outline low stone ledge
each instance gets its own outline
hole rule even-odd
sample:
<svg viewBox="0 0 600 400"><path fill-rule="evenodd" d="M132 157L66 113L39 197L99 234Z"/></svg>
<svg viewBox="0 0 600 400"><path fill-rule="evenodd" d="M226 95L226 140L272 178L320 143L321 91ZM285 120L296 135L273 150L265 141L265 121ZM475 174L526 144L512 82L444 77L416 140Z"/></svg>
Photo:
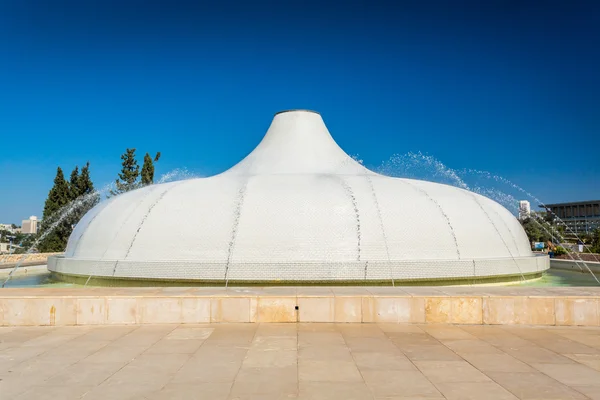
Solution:
<svg viewBox="0 0 600 400"><path fill-rule="evenodd" d="M521 288L499 287L480 288L420 287L387 288L383 287L337 288L273 288L172 288L4 289L0 292L0 326L71 325L233 323L333 322L448 324L507 324L585 326L600 326L600 288Z"/></svg>

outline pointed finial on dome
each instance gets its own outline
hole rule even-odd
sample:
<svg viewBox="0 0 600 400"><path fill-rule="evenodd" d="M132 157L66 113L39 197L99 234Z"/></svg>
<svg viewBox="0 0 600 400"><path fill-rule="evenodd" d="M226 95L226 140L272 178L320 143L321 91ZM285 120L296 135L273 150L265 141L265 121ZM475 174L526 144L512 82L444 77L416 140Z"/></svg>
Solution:
<svg viewBox="0 0 600 400"><path fill-rule="evenodd" d="M302 112L313 113L319 115L321 114L317 111L305 109L290 109L288 110L283 110L276 113L275 112L275 116L280 115L278 114L297 112Z"/></svg>

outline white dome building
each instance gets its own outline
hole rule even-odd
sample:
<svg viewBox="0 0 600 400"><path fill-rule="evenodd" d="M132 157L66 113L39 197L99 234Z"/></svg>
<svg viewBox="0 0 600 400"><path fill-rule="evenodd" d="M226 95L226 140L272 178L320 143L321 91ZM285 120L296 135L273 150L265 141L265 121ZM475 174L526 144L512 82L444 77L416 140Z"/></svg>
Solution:
<svg viewBox="0 0 600 400"><path fill-rule="evenodd" d="M70 237L65 255L49 260L48 268L63 279L96 278L227 283L370 282L478 282L484 280L519 280L526 276L538 275L548 267L548 258L533 256L526 235L516 218L501 205L483 196L451 186L423 181L388 177L370 171L347 155L334 141L318 113L301 110L278 112L262 141L247 157L227 171L215 176L154 185L129 192L101 203L84 216Z"/></svg>

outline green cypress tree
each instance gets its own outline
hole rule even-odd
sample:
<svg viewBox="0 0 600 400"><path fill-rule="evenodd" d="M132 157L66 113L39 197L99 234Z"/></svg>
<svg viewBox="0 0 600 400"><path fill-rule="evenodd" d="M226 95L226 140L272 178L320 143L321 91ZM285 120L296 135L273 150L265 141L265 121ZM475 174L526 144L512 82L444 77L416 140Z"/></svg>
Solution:
<svg viewBox="0 0 600 400"><path fill-rule="evenodd" d="M75 200L79 197L79 190L78 186L79 176L79 170L77 165L73 170L70 176L69 183L68 181L69 201L71 202ZM73 212L68 215L67 220L69 223L68 225L72 227L75 225L79 218L77 211L78 210L74 210Z"/></svg>
<svg viewBox="0 0 600 400"><path fill-rule="evenodd" d="M82 169L77 181L77 191L80 197L81 204L77 211L76 216L75 224L91 209L100 201L100 195L95 191L93 183L90 177L89 167L89 163L88 161Z"/></svg>
<svg viewBox="0 0 600 400"><path fill-rule="evenodd" d="M49 192L48 197L45 202L43 217L40 233L40 235L45 234L50 227L56 222L60 214L58 211L70 202L70 192L68 184L65 179L62 169L59 166L54 180L54 185ZM71 230L68 218L65 218L62 222L51 231L39 245L39 250L43 252L53 252L64 251Z"/></svg>
<svg viewBox="0 0 600 400"><path fill-rule="evenodd" d="M141 184L144 186L149 185L153 183L154 172L154 168L153 161L149 154L147 152L144 157L144 160L141 172Z"/></svg>
<svg viewBox="0 0 600 400"><path fill-rule="evenodd" d="M153 184L154 180L154 173L155 171L153 163L158 161L160 157L161 153L157 152L153 161L148 152L145 154L141 174L141 182L142 186Z"/></svg>
<svg viewBox="0 0 600 400"><path fill-rule="evenodd" d="M70 200L74 200L78 198L80 194L79 193L78 183L79 179L79 173L78 166L76 166L72 172L70 177L69 184L69 194Z"/></svg>
<svg viewBox="0 0 600 400"><path fill-rule="evenodd" d="M140 173L139 166L135 157L135 148L130 149L128 148L125 153L121 155L122 163L122 168L118 178L115 182L116 189L110 191L110 195L113 196L132 190L138 187L139 185L137 181Z"/></svg>

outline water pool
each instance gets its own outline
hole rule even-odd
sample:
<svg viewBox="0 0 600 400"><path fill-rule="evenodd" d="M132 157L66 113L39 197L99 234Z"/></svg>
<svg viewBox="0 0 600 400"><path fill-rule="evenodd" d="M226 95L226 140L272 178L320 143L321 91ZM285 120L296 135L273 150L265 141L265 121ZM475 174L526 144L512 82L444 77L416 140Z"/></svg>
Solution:
<svg viewBox="0 0 600 400"><path fill-rule="evenodd" d="M597 286L599 285L591 275L592 274L573 271L550 269L539 279L522 283L513 283L509 286L544 287L569 286L575 287ZM9 288L24 287L80 287L83 285L54 281L51 277L45 265L42 266L23 267L16 271L7 283L5 287ZM0 272L0 280L3 282L9 274L11 269L2 269Z"/></svg>

